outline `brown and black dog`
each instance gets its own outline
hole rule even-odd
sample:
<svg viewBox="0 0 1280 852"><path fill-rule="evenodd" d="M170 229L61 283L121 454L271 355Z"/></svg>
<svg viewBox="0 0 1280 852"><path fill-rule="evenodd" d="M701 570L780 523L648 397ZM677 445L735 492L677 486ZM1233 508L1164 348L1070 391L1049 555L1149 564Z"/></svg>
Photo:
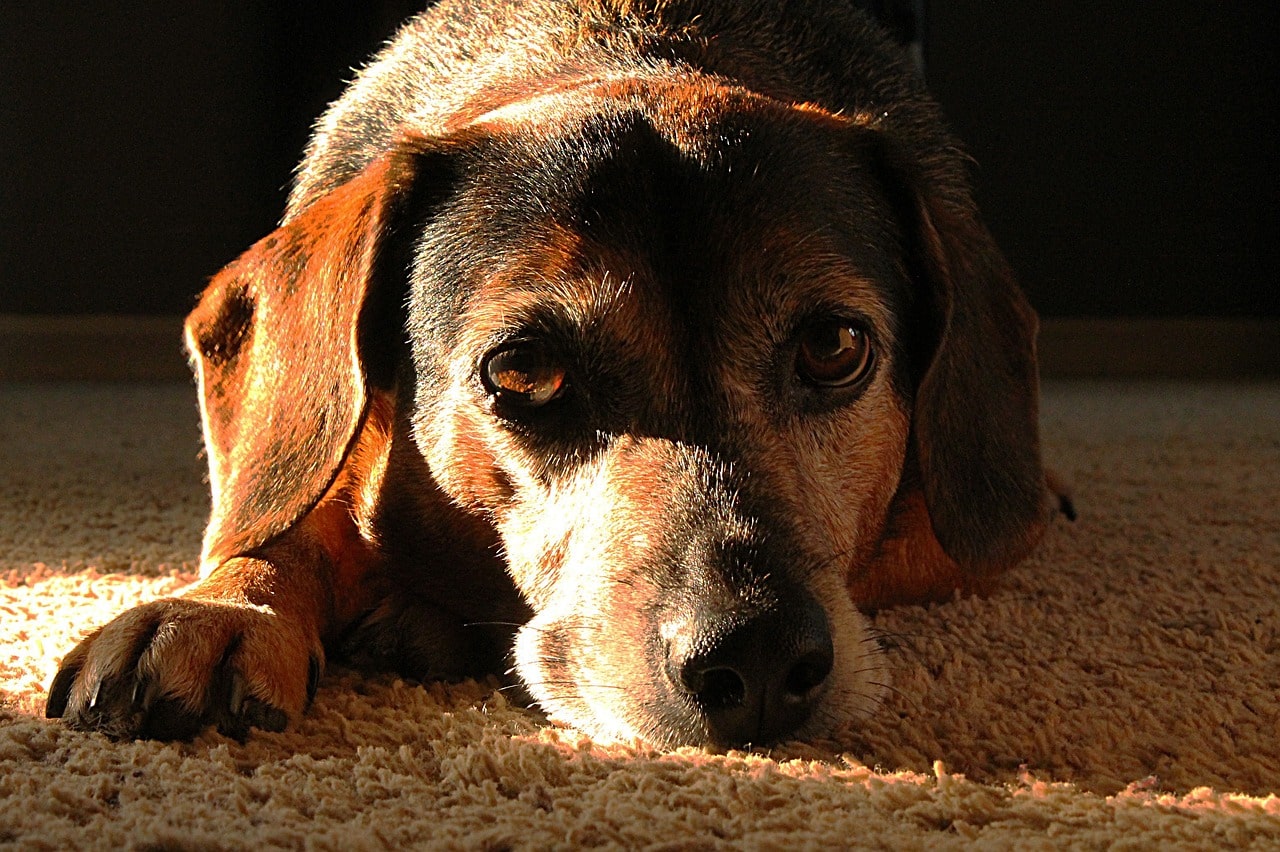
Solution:
<svg viewBox="0 0 1280 852"><path fill-rule="evenodd" d="M410 21L319 122L281 226L214 278L186 325L199 385L213 499L199 582L180 597L136 607L93 633L67 655L51 687L47 715L116 736L188 737L209 724L241 737L253 726L277 730L306 710L328 654L426 679L510 671L549 716L601 736L723 747L832 733L875 707L882 685L880 654L856 608L980 591L1034 547L1052 510L1038 449L1035 319L973 205L963 156L903 55L870 23L839 0L448 0Z"/></svg>

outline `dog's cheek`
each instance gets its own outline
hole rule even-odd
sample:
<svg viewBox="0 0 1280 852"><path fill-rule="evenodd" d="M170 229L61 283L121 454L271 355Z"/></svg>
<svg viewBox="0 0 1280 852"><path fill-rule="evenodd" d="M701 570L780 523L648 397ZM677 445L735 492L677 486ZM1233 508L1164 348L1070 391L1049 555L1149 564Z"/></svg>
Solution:
<svg viewBox="0 0 1280 852"><path fill-rule="evenodd" d="M833 555L831 565L844 573L874 557L884 528L888 510L901 478L910 432L910 416L904 402L885 385L873 385L855 406L833 418L816 423L798 423L788 439L796 449L796 474L792 498L796 518L803 518L812 531L811 540Z"/></svg>
<svg viewBox="0 0 1280 852"><path fill-rule="evenodd" d="M614 450L532 501L517 500L499 524L513 577L537 614L518 634L515 651L516 671L549 717L607 739L665 739L667 731L644 709L670 704L661 681L654 602L661 596L653 567L664 561L656 551L662 544L654 529L665 514L651 502L668 490L661 487L663 456L624 440Z"/></svg>
<svg viewBox="0 0 1280 852"><path fill-rule="evenodd" d="M546 494L543 500L518 501L502 514L499 526L509 573L528 604L539 614L548 610L561 580L561 573L574 527L572 515L546 510L555 507L558 502L553 495Z"/></svg>
<svg viewBox="0 0 1280 852"><path fill-rule="evenodd" d="M797 734L800 739L834 735L872 714L883 701L890 675L883 658L883 653L864 615L858 611L848 595L843 577L834 571L813 578L810 588L826 611L835 651L834 665L822 700L809 720Z"/></svg>
<svg viewBox="0 0 1280 852"><path fill-rule="evenodd" d="M499 462L502 437L489 417L477 409L464 388L455 384L414 424L415 440L437 485L461 507L478 513L491 514L503 511L515 496L516 486L508 469Z"/></svg>
<svg viewBox="0 0 1280 852"><path fill-rule="evenodd" d="M579 728L598 738L628 739L643 735L632 705L650 691L654 668L644 648L654 629L646 621L643 593L630 582L612 582L607 576L609 568L623 563L607 550L593 552L587 541L595 538L589 530L576 539L553 532L549 548L538 553L537 534L518 542L522 553L512 559L511 570L538 614L518 632L514 653L517 674L551 719ZM582 547L570 547L571 539Z"/></svg>
<svg viewBox="0 0 1280 852"><path fill-rule="evenodd" d="M619 741L653 737L658 732L637 713L636 704L647 700L651 677L645 655L629 641L620 641L620 637L630 637L636 629L600 613L563 613L556 609L541 614L519 630L513 652L516 672L532 696L552 721L574 727L599 739ZM603 652L611 644L615 649L626 648L626 658Z"/></svg>

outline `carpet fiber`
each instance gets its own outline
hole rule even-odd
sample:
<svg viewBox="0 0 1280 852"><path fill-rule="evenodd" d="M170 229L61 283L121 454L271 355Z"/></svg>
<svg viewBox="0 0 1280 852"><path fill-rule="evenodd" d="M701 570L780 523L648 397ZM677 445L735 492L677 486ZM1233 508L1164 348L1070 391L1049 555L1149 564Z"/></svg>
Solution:
<svg viewBox="0 0 1280 852"><path fill-rule="evenodd" d="M1047 459L1075 486L1080 521L1055 523L1041 549L987 598L889 610L874 616L893 672L893 692L875 717L829 741L728 755L597 744L508 703L489 684L423 685L338 671L326 675L313 708L298 730L237 742L209 733L189 744L115 743L43 720L44 692L59 659L86 630L134 603L173 592L191 580L207 505L193 391L185 385L0 384L0 846L207 849L263 847L355 849L413 845L492 849L611 846L665 849L1011 846L1278 848L1280 827L1280 385L1070 383L1047 388L1043 416Z"/></svg>

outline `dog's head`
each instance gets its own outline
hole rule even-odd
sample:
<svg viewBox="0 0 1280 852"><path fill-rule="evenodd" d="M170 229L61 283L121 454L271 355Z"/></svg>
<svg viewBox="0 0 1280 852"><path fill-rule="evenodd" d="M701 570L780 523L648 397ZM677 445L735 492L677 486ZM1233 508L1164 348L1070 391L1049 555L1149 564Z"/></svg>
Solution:
<svg viewBox="0 0 1280 852"><path fill-rule="evenodd" d="M598 733L673 744L762 742L829 731L870 709L882 688L877 652L849 595L851 578L877 572L898 506L925 505L918 531L962 573L983 577L1023 557L1040 528L1043 500L1036 435L1034 322L959 182L937 180L904 142L864 118L782 103L702 80L584 81L469 114L435 136L407 135L348 181L313 200L216 280L188 324L201 381L214 496L205 560L214 562L261 545L299 521L330 488L356 440L373 389L395 396L435 487L497 530L509 575L534 614L515 637L515 670L550 715Z"/></svg>

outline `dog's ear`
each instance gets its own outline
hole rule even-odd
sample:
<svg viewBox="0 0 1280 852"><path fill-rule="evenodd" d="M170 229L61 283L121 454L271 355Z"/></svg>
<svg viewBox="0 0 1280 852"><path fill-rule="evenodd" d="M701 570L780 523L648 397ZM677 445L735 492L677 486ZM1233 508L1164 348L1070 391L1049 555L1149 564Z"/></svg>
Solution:
<svg viewBox="0 0 1280 852"><path fill-rule="evenodd" d="M380 281L379 262L416 179L426 179L422 147L408 142L374 161L346 183L321 196L214 277L186 322L186 338L198 382L212 497L212 512L205 536L202 561L208 569L234 555L247 553L289 528L322 497L338 473L365 415L369 382L390 383L390 357L381 346L402 336L398 328L374 328L387 321L394 282Z"/></svg>
<svg viewBox="0 0 1280 852"><path fill-rule="evenodd" d="M913 343L913 373L917 382L913 418L914 457L934 535L948 556L967 573L990 576L1022 560L1039 539L1048 514L1038 432L1037 317L1014 280L1013 272L978 214L959 166L937 165L930 171L887 146L881 148L905 231L909 266L925 329Z"/></svg>

